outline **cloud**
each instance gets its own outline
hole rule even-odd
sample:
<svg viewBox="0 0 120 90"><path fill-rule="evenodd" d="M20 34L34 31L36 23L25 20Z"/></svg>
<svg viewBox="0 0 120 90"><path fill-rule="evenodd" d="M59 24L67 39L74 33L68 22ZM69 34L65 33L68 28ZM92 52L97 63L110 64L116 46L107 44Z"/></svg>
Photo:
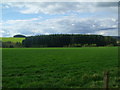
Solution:
<svg viewBox="0 0 120 90"><path fill-rule="evenodd" d="M102 3L98 2L93 3L91 2L83 3L85 2L41 2L37 3L33 2L32 3L24 2L19 2L15 3L5 3L3 4L3 8L15 10L18 14L18 12L22 14L22 15L27 14L31 15L37 14L38 16L43 15L43 17L37 17L29 19L21 19L13 20L12 18L9 20L3 21L3 24L4 28L0 28L3 36L12 36L16 34L35 35L42 34L69 33L89 34L93 34L110 35L117 35L118 20L117 19L118 10L117 3L115 2L106 2ZM94 16L90 16L91 12L93 15ZM52 17L52 15L55 16L57 17ZM86 15L87 17L83 16ZM44 16L45 14L45 18Z"/></svg>
<svg viewBox="0 0 120 90"><path fill-rule="evenodd" d="M25 14L37 14L41 13L46 14L62 14L69 13L80 12L78 13L83 12L97 12L101 11L106 12L111 12L112 9L113 12L117 12L117 3L115 2L92 2L94 3L90 2L86 2L88 3L82 2L38 2L40 3L32 2L33 3L29 2L25 3L24 1L23 3L21 2L19 3L5 3L3 6L7 8L13 7L17 9L18 9L19 12Z"/></svg>
<svg viewBox="0 0 120 90"><path fill-rule="evenodd" d="M38 20L38 18L33 18L31 19L18 20L9 20L6 22L4 23L8 24L12 24L22 22L22 23L26 22L30 22L33 21L31 22Z"/></svg>
<svg viewBox="0 0 120 90"><path fill-rule="evenodd" d="M119 2L119 0L91 0L87 1L83 0L6 0L2 2Z"/></svg>
<svg viewBox="0 0 120 90"><path fill-rule="evenodd" d="M95 4L98 6L101 7L117 7L118 6L118 2L100 2Z"/></svg>
<svg viewBox="0 0 120 90"><path fill-rule="evenodd" d="M33 18L28 20L9 20L3 23L4 25L4 27L2 31L3 36L12 36L16 34L32 35L47 34L56 34L54 33L59 34L73 33L86 34L93 34L110 35L117 35L117 20L112 18L104 18L100 19L96 18L80 18L79 16L79 18L75 16L65 16L58 18L54 18L42 21L40 21L40 18L35 18L37 19Z"/></svg>
<svg viewBox="0 0 120 90"><path fill-rule="evenodd" d="M103 30L101 31L97 31L93 34L96 34L108 36L118 36L118 30Z"/></svg>

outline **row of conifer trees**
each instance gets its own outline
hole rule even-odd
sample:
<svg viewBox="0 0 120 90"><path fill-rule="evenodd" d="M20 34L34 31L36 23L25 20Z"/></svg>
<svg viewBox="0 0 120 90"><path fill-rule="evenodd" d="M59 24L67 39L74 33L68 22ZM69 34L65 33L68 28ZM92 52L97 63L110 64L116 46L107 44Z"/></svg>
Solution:
<svg viewBox="0 0 120 90"><path fill-rule="evenodd" d="M104 46L112 44L112 45L116 45L116 39L113 38L109 36L95 35L89 35L73 34L54 34L50 35L42 35L34 36L26 37L25 41L24 39L22 43L24 47L62 47L77 46L82 46L87 44L88 45Z"/></svg>

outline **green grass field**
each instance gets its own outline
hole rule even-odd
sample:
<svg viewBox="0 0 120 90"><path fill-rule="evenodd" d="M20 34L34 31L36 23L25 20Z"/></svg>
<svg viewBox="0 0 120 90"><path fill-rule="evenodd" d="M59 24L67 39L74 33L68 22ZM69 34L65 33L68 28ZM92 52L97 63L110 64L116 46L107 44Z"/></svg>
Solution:
<svg viewBox="0 0 120 90"><path fill-rule="evenodd" d="M0 36L0 41L2 38L2 42L9 42L7 41L16 42L22 42L22 40L26 39L24 38L16 38L10 37L6 38L8 37L3 37L1 38Z"/></svg>
<svg viewBox="0 0 120 90"><path fill-rule="evenodd" d="M9 49L11 48L6 48L2 49L3 51L3 78L3 87L16 88L103 88L103 72L107 70L111 71L110 72L110 78L109 87L113 88L114 87L118 87L118 86L120 79L117 74L118 70L117 71L118 65L118 51L117 53L118 48L116 47L92 47L90 48L87 47L83 48L15 48Z"/></svg>

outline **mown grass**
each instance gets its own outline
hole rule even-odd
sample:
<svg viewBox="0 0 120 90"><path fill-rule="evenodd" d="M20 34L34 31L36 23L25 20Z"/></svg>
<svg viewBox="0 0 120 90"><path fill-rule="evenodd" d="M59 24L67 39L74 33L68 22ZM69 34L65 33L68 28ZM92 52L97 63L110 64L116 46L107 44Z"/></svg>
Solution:
<svg viewBox="0 0 120 90"><path fill-rule="evenodd" d="M0 40L2 40L2 42L6 42L10 41L11 42L16 42L14 43L18 42L22 42L22 40L26 39L24 38L20 38L8 37L0 37Z"/></svg>
<svg viewBox="0 0 120 90"><path fill-rule="evenodd" d="M111 71L110 72L110 80L109 87L113 88L114 87L115 88L119 86L120 77L118 77L118 51L117 53L118 48L116 47L93 47L89 48L87 47L85 48L13 48L15 49L5 48L3 50L3 62L2 60L3 66L3 87L16 88L103 88L103 72L107 70Z"/></svg>

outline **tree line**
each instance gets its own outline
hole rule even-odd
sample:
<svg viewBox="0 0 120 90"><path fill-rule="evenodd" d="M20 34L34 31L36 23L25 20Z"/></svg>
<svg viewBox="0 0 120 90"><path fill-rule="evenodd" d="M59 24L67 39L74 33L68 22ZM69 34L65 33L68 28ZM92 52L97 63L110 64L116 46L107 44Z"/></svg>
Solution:
<svg viewBox="0 0 120 90"><path fill-rule="evenodd" d="M4 48L22 48L23 47L22 43L18 42L14 42L8 41L6 42L2 42L1 47Z"/></svg>
<svg viewBox="0 0 120 90"><path fill-rule="evenodd" d="M116 39L109 36L95 35L89 35L73 34L52 34L50 35L42 35L34 36L26 37L25 40L24 39L22 43L23 47L74 47L89 46L103 46L112 45L114 46L118 44L116 43L117 41Z"/></svg>

